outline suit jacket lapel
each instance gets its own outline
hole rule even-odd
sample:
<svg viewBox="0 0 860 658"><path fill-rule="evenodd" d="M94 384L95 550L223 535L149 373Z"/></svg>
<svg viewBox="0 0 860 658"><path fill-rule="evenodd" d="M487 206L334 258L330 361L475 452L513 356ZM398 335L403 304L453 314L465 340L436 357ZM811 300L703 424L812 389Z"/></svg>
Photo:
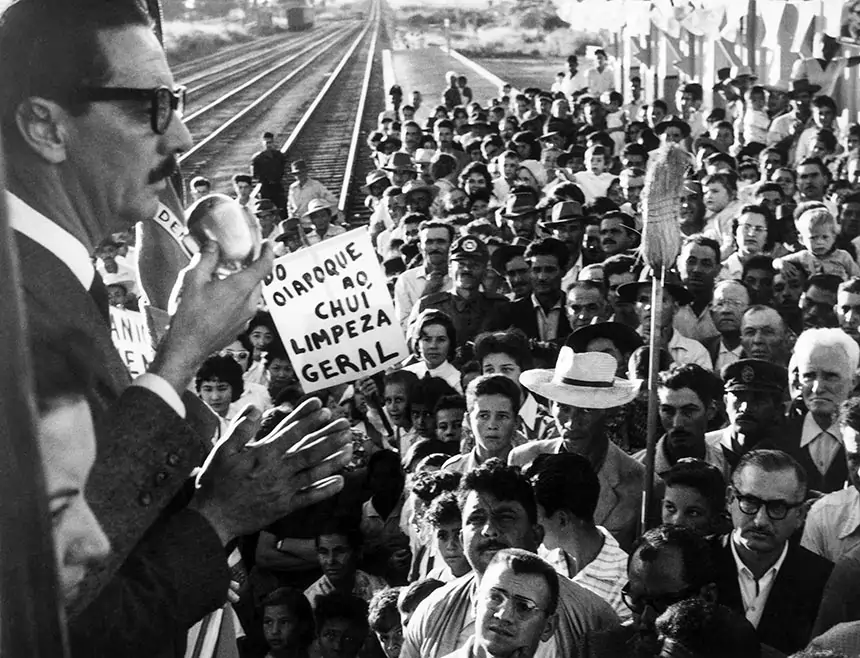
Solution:
<svg viewBox="0 0 860 658"><path fill-rule="evenodd" d="M116 398L130 384L130 377L113 344L110 327L106 324L94 300L64 263L52 253L37 243L20 234L16 234L22 277L28 313L32 317L44 315L45 322L40 323L39 330L48 328L48 340L61 340L68 331L80 332L89 338L93 344L85 347L88 354L109 355L106 359L88 359L88 366L96 374L96 387L107 387ZM56 330L56 334L50 334L52 328ZM49 321L53 315L55 322Z"/></svg>
<svg viewBox="0 0 860 658"><path fill-rule="evenodd" d="M601 494L594 515L595 524L603 525L605 520L610 516L619 503L620 499L617 490L621 477L618 461L613 451L614 445L610 444L603 466L598 473L598 477L601 488Z"/></svg>

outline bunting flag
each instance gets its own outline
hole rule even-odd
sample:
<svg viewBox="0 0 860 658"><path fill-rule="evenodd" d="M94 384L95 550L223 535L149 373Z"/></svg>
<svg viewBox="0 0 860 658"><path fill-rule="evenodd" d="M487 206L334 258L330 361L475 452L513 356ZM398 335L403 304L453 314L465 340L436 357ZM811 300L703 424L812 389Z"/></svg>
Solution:
<svg viewBox="0 0 860 658"><path fill-rule="evenodd" d="M784 0L759 0L757 7L763 22L765 34L764 33L763 45L774 49L778 47L779 43L780 27L785 13L786 3Z"/></svg>
<svg viewBox="0 0 860 658"><path fill-rule="evenodd" d="M681 37L681 25L676 14L676 9L671 0L652 0L650 15L651 21L655 27L668 36L676 39ZM686 16L686 11L682 11L682 15Z"/></svg>
<svg viewBox="0 0 860 658"><path fill-rule="evenodd" d="M630 0L624 3L624 10L627 22L626 26L628 35L632 37L636 36L641 37L649 36L651 31L650 10L650 3L639 0Z"/></svg>
<svg viewBox="0 0 860 658"><path fill-rule="evenodd" d="M643 66L650 67L652 60L652 49L650 45L650 39L646 47L642 47L640 38L631 38L631 54L633 58L640 62Z"/></svg>
<svg viewBox="0 0 860 658"><path fill-rule="evenodd" d="M748 12L749 3L741 0L733 0L725 4L725 24L720 33L721 37L729 41L737 41L741 22L746 16Z"/></svg>
<svg viewBox="0 0 860 658"><path fill-rule="evenodd" d="M736 44L732 41L729 41L725 39L720 39L716 42L726 59L730 62L730 66L742 66L742 60L737 55L734 50Z"/></svg>
<svg viewBox="0 0 860 658"><path fill-rule="evenodd" d="M798 20L791 48L791 52L798 53L803 57L808 57L812 56L811 46L807 37L808 32L814 21L818 12L818 3L807 2L804 0L793 0L789 3L797 10Z"/></svg>

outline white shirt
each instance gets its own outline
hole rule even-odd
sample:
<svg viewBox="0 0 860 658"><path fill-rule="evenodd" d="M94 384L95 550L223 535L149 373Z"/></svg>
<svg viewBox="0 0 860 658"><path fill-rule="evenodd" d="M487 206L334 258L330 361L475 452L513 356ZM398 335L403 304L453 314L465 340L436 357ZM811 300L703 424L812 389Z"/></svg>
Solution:
<svg viewBox="0 0 860 658"><path fill-rule="evenodd" d="M604 92L614 90L614 71L607 66L601 71L594 67L587 72L588 90L590 95L599 98Z"/></svg>
<svg viewBox="0 0 860 658"><path fill-rule="evenodd" d="M740 360L742 351L742 345L740 344L735 348L731 350L727 349L722 340L719 340L719 348L716 361L714 365L714 372L720 372L723 367Z"/></svg>
<svg viewBox="0 0 860 658"><path fill-rule="evenodd" d="M429 369L424 361L422 360L404 367L403 370L407 370L416 374L419 379L428 374L432 377L438 377L445 381L461 395L463 394L460 371L447 360L441 365L434 369Z"/></svg>
<svg viewBox="0 0 860 658"><path fill-rule="evenodd" d="M680 365L690 363L694 363L709 371L713 371L713 365L709 354L704 346L697 341L684 337L677 331L673 331L673 335L668 344L668 349L674 362Z"/></svg>
<svg viewBox="0 0 860 658"><path fill-rule="evenodd" d="M729 540L732 554L735 561L738 575L738 582L742 597L747 620L756 628L760 622L767 600L779 571L786 557L789 543L785 543L781 556L773 566L760 578L756 580L752 573L742 561L736 550L733 533Z"/></svg>
<svg viewBox="0 0 860 658"><path fill-rule="evenodd" d="M558 337L558 328L561 322L561 316L564 307L561 295L548 313L546 312L534 294L531 294L531 301L535 310L537 322L539 338L542 341L551 341Z"/></svg>
<svg viewBox="0 0 860 658"><path fill-rule="evenodd" d="M584 266L584 260L582 252L581 250L578 259L568 270L562 278L561 289L565 293L572 284L578 281L579 275Z"/></svg>
<svg viewBox="0 0 860 658"><path fill-rule="evenodd" d="M808 447L810 455L820 473L824 475L830 467L841 445L841 433L835 424L826 430L821 429L811 413L807 413L803 425L800 443L801 448Z"/></svg>
<svg viewBox="0 0 860 658"><path fill-rule="evenodd" d="M84 244L64 229L31 207L12 193L7 191L6 197L10 227L14 230L26 236L53 254L66 265L85 290L89 291L94 279L95 271L89 254ZM186 410L179 394L164 378L152 373L144 373L133 380L132 385L140 386L148 389L163 399L180 417L185 418Z"/></svg>
<svg viewBox="0 0 860 658"><path fill-rule="evenodd" d="M589 84L587 75L583 71L578 71L575 75L571 77L570 72L566 73L564 78L559 84L558 89L564 93L567 97L572 98L575 93L583 89L588 88Z"/></svg>
<svg viewBox="0 0 860 658"><path fill-rule="evenodd" d="M410 315L414 307L421 297L427 282L426 268L422 265L406 271L398 277L394 289L394 302L396 315L403 331L406 332ZM450 276L446 274L443 281L443 287L439 290L449 290L451 283Z"/></svg>

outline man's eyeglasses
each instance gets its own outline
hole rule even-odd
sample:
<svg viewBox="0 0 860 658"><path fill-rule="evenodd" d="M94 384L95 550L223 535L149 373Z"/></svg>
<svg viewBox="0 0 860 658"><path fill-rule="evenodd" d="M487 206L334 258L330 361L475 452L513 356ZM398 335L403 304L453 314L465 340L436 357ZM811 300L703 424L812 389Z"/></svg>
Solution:
<svg viewBox="0 0 860 658"><path fill-rule="evenodd" d="M532 616L536 611L546 611L534 602L528 599L516 596L511 596L501 590L493 588L485 596L485 601L488 607L492 610L498 610L511 601L515 616L522 621L526 620Z"/></svg>
<svg viewBox="0 0 860 658"><path fill-rule="evenodd" d="M698 588L692 586L684 589L676 593L670 593L653 596L641 596L635 597L630 593L631 586L629 581L622 588L621 593L622 599L626 606L633 612L637 614L643 613L645 609L650 607L658 615L663 613L672 605L691 597L696 594Z"/></svg>
<svg viewBox="0 0 860 658"><path fill-rule="evenodd" d="M746 495L740 493L732 488L733 496L737 501L740 511L748 515L752 516L757 514L762 506L764 506L768 517L772 520L781 520L785 519L789 511L802 506L805 502L792 503L782 500L763 500L754 496Z"/></svg>
<svg viewBox="0 0 860 658"><path fill-rule="evenodd" d="M115 87L87 87L82 90L82 100L90 102L113 101L148 101L150 105L150 111L151 127L156 134L165 134L175 113L181 118L184 111L186 96L186 86L177 86L174 90L164 85L153 89L146 89Z"/></svg>

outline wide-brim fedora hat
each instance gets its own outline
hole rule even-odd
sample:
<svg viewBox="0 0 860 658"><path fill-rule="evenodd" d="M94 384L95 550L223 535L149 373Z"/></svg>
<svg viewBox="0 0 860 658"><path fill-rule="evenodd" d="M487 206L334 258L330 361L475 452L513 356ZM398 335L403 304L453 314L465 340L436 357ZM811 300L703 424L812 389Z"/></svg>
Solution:
<svg viewBox="0 0 860 658"><path fill-rule="evenodd" d="M582 327L571 334L567 340L567 344L577 353L587 352L589 343L596 339L603 338L610 340L622 353L628 355L643 344L643 339L634 329L620 322L600 322Z"/></svg>
<svg viewBox="0 0 860 658"><path fill-rule="evenodd" d="M678 274L672 271L666 271L663 284L663 288L669 291L676 302L680 305L687 305L693 301L693 295L682 283ZM646 285L651 286L653 279L653 271L648 266L641 271L638 281L621 285L618 289L619 301L631 303L636 301L636 297L641 286Z"/></svg>
<svg viewBox="0 0 860 658"><path fill-rule="evenodd" d="M691 133L691 127L688 123L675 116L671 116L661 121L653 128L654 134L661 135L670 127L676 127L680 129L685 137L689 137Z"/></svg>
<svg viewBox="0 0 860 658"><path fill-rule="evenodd" d="M615 376L618 365L615 358L608 354L597 352L576 353L571 347L565 345L560 349L555 369L534 369L523 372L520 376L520 383L532 392L549 400L579 408L592 409L607 409L622 406L634 400L639 392L642 380L627 380Z"/></svg>
<svg viewBox="0 0 860 658"><path fill-rule="evenodd" d="M587 220L582 209L582 205L576 201L568 200L566 201L560 201L554 204L551 212L550 219L542 222L541 225L546 228L552 228Z"/></svg>

